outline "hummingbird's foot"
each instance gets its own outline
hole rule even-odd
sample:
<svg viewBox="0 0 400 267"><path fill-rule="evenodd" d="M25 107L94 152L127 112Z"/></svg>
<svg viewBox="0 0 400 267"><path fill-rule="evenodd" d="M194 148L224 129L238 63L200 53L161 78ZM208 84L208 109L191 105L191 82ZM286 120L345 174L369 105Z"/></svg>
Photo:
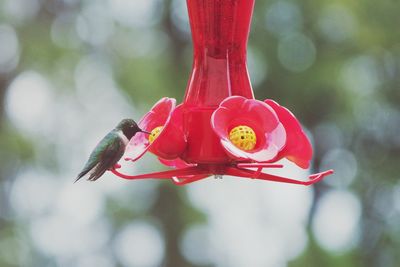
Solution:
<svg viewBox="0 0 400 267"><path fill-rule="evenodd" d="M122 167L121 164L117 164L119 163L116 164L112 167L109 169L111 171L116 169L120 169Z"/></svg>

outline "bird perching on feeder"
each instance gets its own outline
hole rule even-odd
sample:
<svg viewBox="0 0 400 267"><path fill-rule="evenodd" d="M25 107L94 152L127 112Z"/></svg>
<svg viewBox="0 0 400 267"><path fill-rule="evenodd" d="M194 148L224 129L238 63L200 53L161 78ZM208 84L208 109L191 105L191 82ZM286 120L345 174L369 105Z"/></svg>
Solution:
<svg viewBox="0 0 400 267"><path fill-rule="evenodd" d="M246 50L251 18L254 6L254 0L187 0L194 50L193 66L183 103L176 106L176 100L171 98L161 98L137 125L145 132L137 132L132 138L127 146L125 160L136 162L147 150L156 155L163 164L174 169L165 171L135 175L122 174L119 164L111 170L115 175L127 179L144 179L148 178L171 179L179 186L206 178L212 175L219 176L225 175L305 185L310 185L321 180L325 176L331 174L332 170L310 175L307 181L292 179L264 173L263 169L284 167L278 161L285 158L304 169L309 168L312 157L312 147L300 124L294 115L284 107L269 99L261 101L255 99L248 75L246 60Z"/></svg>

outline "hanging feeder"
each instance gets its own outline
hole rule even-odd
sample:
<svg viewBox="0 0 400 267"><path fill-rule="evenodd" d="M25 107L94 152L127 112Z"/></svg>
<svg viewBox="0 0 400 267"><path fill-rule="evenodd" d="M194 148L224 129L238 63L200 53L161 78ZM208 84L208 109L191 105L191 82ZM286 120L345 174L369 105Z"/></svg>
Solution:
<svg viewBox="0 0 400 267"><path fill-rule="evenodd" d="M175 184L182 185L203 179L213 175L217 177L224 175L306 185L310 185L321 180L325 176L333 173L332 170L310 175L307 182L264 173L263 169L284 167L276 161L286 158L301 168L308 169L312 158L312 147L299 122L289 110L270 99L263 101L255 100L250 82L246 62L246 50L251 18L254 6L254 0L187 0L194 50L194 59L193 66L183 103L177 106L175 99L165 97L156 103L153 107L139 122L139 126L152 134L137 133L130 141L127 147L125 160L134 162L148 151L156 155L162 164L175 169L139 175L128 175L121 172L119 164L111 171L119 177L127 179L143 179L147 178L172 179Z"/></svg>

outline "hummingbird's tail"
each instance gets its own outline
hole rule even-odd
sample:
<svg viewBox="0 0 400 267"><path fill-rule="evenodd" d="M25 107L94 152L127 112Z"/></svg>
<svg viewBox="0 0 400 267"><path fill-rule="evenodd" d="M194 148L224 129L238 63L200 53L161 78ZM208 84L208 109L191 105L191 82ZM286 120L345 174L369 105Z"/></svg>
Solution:
<svg viewBox="0 0 400 267"><path fill-rule="evenodd" d="M94 167L90 168L86 168L80 172L74 182L75 183L81 179L81 178L86 177L88 181L95 181L99 179L109 168L107 168L107 164L96 164Z"/></svg>
<svg viewBox="0 0 400 267"><path fill-rule="evenodd" d="M83 172L79 173L79 174L76 179L75 178L74 184L78 181L84 176L85 176L87 172L86 173Z"/></svg>
<svg viewBox="0 0 400 267"><path fill-rule="evenodd" d="M78 174L78 175L74 182L75 183L81 179L83 177L88 174L91 169L92 168L87 168L89 167L91 166L89 166L85 168Z"/></svg>

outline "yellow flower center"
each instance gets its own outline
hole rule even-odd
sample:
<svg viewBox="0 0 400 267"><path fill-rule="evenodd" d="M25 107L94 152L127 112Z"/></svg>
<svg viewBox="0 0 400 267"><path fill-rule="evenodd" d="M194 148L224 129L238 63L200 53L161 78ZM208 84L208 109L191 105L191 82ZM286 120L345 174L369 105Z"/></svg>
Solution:
<svg viewBox="0 0 400 267"><path fill-rule="evenodd" d="M163 126L159 126L155 128L151 131L151 132L148 138L148 139L150 143L154 142L154 141L159 135L163 128Z"/></svg>
<svg viewBox="0 0 400 267"><path fill-rule="evenodd" d="M246 151L254 149L255 146L257 141L256 136L256 135L253 129L247 126L243 125L240 125L235 127L230 131L229 136L229 140L236 146L241 149Z"/></svg>

